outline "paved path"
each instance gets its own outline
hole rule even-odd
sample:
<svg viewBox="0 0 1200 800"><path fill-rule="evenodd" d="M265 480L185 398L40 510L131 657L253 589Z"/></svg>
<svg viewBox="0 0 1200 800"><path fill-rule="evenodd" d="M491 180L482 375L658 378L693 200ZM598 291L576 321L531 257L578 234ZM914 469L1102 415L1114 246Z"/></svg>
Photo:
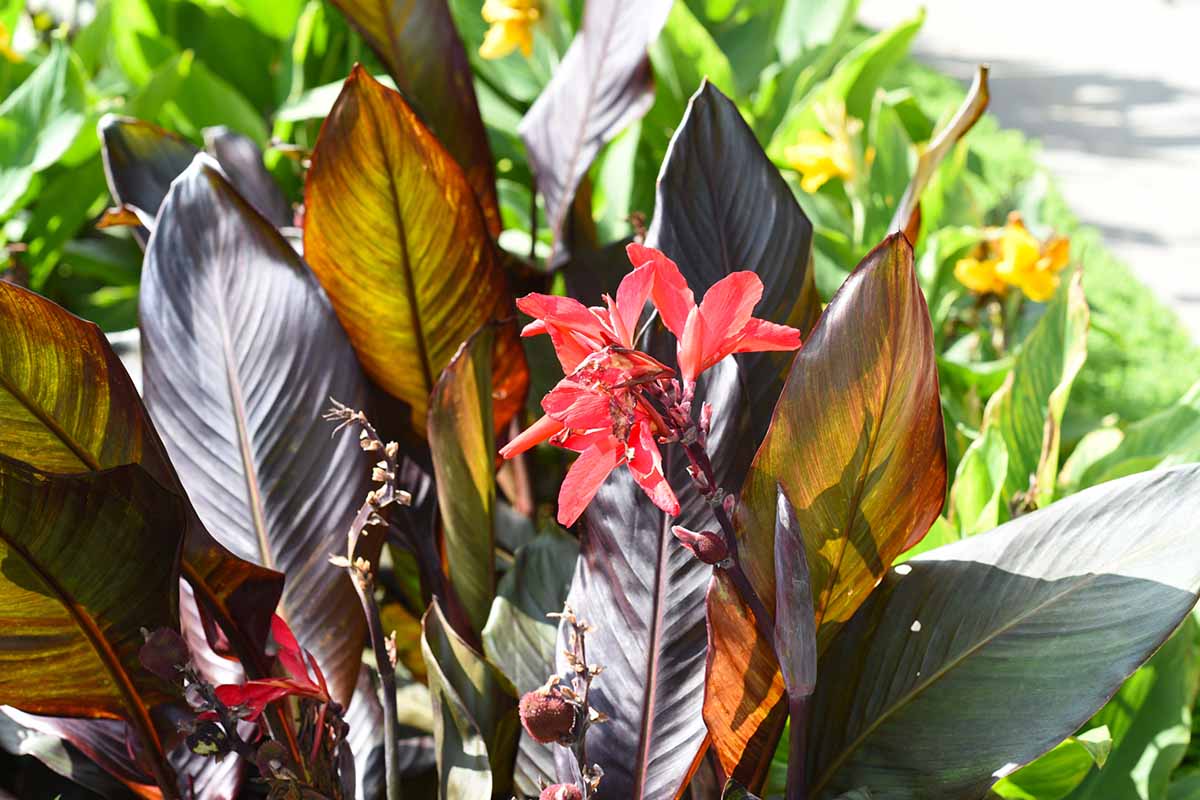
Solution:
<svg viewBox="0 0 1200 800"><path fill-rule="evenodd" d="M1005 126L1016 128L1043 142L1043 162L1057 177L1069 204L1083 221L1100 229L1111 249L1179 313L1194 335L1200 341L1200 0L1137 0L1133 3L1095 0L864 0L860 17L866 24L879 29L899 22L924 4L929 14L914 47L917 57L967 82L977 62L991 64L992 111Z"/></svg>

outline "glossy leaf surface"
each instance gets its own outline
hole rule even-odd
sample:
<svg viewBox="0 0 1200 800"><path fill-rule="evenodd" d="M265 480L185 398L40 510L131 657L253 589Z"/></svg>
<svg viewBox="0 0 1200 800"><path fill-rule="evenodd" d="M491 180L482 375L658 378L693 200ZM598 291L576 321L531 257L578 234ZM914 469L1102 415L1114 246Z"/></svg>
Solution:
<svg viewBox="0 0 1200 800"><path fill-rule="evenodd" d="M159 482L183 496L182 486L133 384L101 330L44 298L5 282L0 282L0 454L50 472L67 473L102 470L125 464L139 464ZM207 614L214 615L227 633L240 631L246 651L261 649L282 585L282 576L237 558L214 540L194 516L189 520L183 571Z"/></svg>
<svg viewBox="0 0 1200 800"><path fill-rule="evenodd" d="M814 792L834 793L862 784L884 797L956 798L981 794L994 780L994 773L1028 762L1058 744L1091 717L1131 673L1161 645L1195 605L1200 585L1200 553L1194 548L1200 499L1200 466L1190 466L1141 474L1082 492L986 533L924 554L891 571L821 658L821 673L843 678L819 684L809 739Z"/></svg>
<svg viewBox="0 0 1200 800"><path fill-rule="evenodd" d="M766 437L755 458L736 512L743 566L767 608L776 604L774 539L778 488L788 497L805 542L813 592L819 650L823 650L875 586L895 558L922 538L941 510L946 484L944 438L929 315L913 269L911 247L897 234L872 251L839 290L795 359ZM706 716L724 767L753 785L762 779L778 736L778 725L759 731L774 694L742 695L734 688L735 702L706 702ZM752 626L710 622L721 635L713 642L712 671L741 675L752 665L772 664L770 644L759 640ZM771 684L764 675L756 680L764 687Z"/></svg>
<svg viewBox="0 0 1200 800"><path fill-rule="evenodd" d="M496 191L492 156L476 98L470 64L446 0L333 0L380 58L416 112L463 170L483 211L490 232L494 236L499 234L501 225Z"/></svg>
<svg viewBox="0 0 1200 800"><path fill-rule="evenodd" d="M145 747L162 759L163 742L149 714L152 705L170 699L160 681L142 667L138 659L143 627L177 629L179 565L186 519L183 502L135 465L72 476L55 476L6 459L0 461L0 609L5 647L0 648L0 702L30 713L130 720Z"/></svg>
<svg viewBox="0 0 1200 800"><path fill-rule="evenodd" d="M610 717L610 721L588 731L588 758L605 766L605 789L616 796L646 800L676 797L704 753L708 734L702 714L707 633L704 616L705 596L713 571L673 537L670 526L677 524L692 530L716 530L717 522L686 472L686 459L676 446L663 449L664 471L679 500L682 514L672 519L659 511L636 485L627 470L618 470L607 479L586 512L580 559L567 601L578 617L597 628L587 636L588 659L606 668L591 687L590 704ZM715 404L713 429L707 445L719 480L728 481L745 436L739 427L742 398L737 362L729 358L700 377L697 405L710 396ZM573 758L558 752L558 781L573 781ZM565 641L559 640L558 670L565 670Z"/></svg>
<svg viewBox="0 0 1200 800"><path fill-rule="evenodd" d="M433 462L443 534L444 562L448 564L447 577L463 605L474 632L480 632L487 620L495 590L495 567L493 523L496 488L495 479L495 448L491 397L492 359L496 330L489 326L474 334L462 347L442 373L430 398L428 433Z"/></svg>
<svg viewBox="0 0 1200 800"><path fill-rule="evenodd" d="M377 82L356 66L322 129L306 184L305 255L328 294L365 370L380 386L412 407L412 423L423 432L433 383L462 343L484 323L510 316L512 303L486 224L461 169L400 96ZM522 405L528 375L516 335L504 335L498 338L493 384L494 409L498 427L506 423Z"/></svg>
<svg viewBox="0 0 1200 800"><path fill-rule="evenodd" d="M320 417L332 396L353 407L362 407L367 387L350 346L318 285L288 243L234 191L210 159L201 155L171 186L147 249L140 299L146 401L199 516L219 540L242 558L282 572L288 577L280 610L305 648L316 656L337 699L348 702L357 677L366 624L348 575L327 563L330 553L344 551L344 531L367 490L367 463L352 436L331 437L331 426ZM366 538L365 545L379 547L379 537Z"/></svg>
<svg viewBox="0 0 1200 800"><path fill-rule="evenodd" d="M487 797L505 792L511 777L512 762L519 724L516 713L516 699L509 684L481 655L470 648L452 629L435 600L423 619L422 647L427 666L432 700L439 780L439 799L446 800Z"/></svg>
<svg viewBox="0 0 1200 800"><path fill-rule="evenodd" d="M821 311L811 269L812 227L776 168L770 163L734 104L707 80L693 97L672 141L658 180L655 211L646 240L676 262L697 297L722 278L738 269L754 271L764 283L763 299L755 310L756 316L797 327L805 338ZM753 353L738 356L753 410L749 414L753 436L746 445L750 451L760 442L794 353ZM723 164L719 180L713 174L713 164Z"/></svg>
<svg viewBox="0 0 1200 800"><path fill-rule="evenodd" d="M653 100L653 83L646 49L664 25L672 4L666 0L592 0L585 5L581 27L546 88L526 114L519 127L546 209L546 222L559 252L575 193L601 147L631 122L646 113Z"/></svg>

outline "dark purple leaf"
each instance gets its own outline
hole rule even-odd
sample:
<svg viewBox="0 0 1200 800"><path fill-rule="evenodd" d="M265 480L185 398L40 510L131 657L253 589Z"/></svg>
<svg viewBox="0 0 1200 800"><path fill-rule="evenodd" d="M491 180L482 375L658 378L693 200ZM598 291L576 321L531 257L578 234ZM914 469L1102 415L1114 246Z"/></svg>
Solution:
<svg viewBox="0 0 1200 800"><path fill-rule="evenodd" d="M331 437L331 427L320 416L332 397L362 408L367 386L350 346L318 284L286 241L235 192L208 156L198 158L171 186L147 249L140 303L144 356L145 399L198 514L216 537L241 557L285 573L287 581L280 610L304 647L315 655L337 700L348 703L358 675L366 624L347 573L326 563L330 554L345 550L345 530L367 490L366 463L353 436ZM367 537L366 546L377 548L382 537Z"/></svg>
<svg viewBox="0 0 1200 800"><path fill-rule="evenodd" d="M777 169L767 157L734 104L707 80L691 99L687 111L672 140L658 180L654 215L647 234L647 245L658 248L676 262L697 297L722 278L738 269L754 271L764 283L764 295L754 315L798 328L805 337L821 312L811 267L812 227ZM764 434L793 354L788 352L738 355L751 404L748 408L754 435L745 443L751 455Z"/></svg>
<svg viewBox="0 0 1200 800"><path fill-rule="evenodd" d="M646 113L653 100L653 83L646 49L665 23L671 4L669 0L588 0L581 27L549 84L525 116L519 129L545 203L548 226L552 234L556 253L563 252L564 227L577 189L601 147L631 122Z"/></svg>
<svg viewBox="0 0 1200 800"><path fill-rule="evenodd" d="M172 181L189 166L199 149L189 141L143 120L107 115L99 122L98 131L102 144L102 157L110 191L118 204L134 207L150 219L155 218ZM286 198L263 165L261 152L251 139L224 128L206 128L205 135L208 149L237 190L275 226L292 225L292 213ZM138 228L139 239L144 245L149 233L145 228Z"/></svg>
<svg viewBox="0 0 1200 800"><path fill-rule="evenodd" d="M716 529L718 524L686 473L686 458L676 446L664 447L664 468L681 504L681 514L673 519L656 509L624 469L613 473L586 511L580 558L567 601L579 618L596 627L587 637L588 660L605 668L591 688L591 705L611 717L609 722L589 729L588 758L604 768L603 791L613 797L653 800L676 797L704 754L707 730L702 716L706 649L705 595L713 571L677 541L670 529L676 523L694 530ZM731 458L744 434L735 427L741 394L736 362L727 359L700 378L697 405L707 397L719 398L708 448L720 481L729 481ZM575 780L573 758L558 751L558 780ZM559 647L558 670L565 675L564 644Z"/></svg>
<svg viewBox="0 0 1200 800"><path fill-rule="evenodd" d="M264 165L262 152L253 140L224 126L204 129L205 150L214 157L240 194L268 220L277 227L291 226L294 220L291 206L277 184Z"/></svg>

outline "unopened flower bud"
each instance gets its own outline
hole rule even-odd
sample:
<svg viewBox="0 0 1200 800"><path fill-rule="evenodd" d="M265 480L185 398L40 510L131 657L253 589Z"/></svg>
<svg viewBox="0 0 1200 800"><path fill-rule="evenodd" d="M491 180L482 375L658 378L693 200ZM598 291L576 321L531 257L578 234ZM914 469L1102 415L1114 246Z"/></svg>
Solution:
<svg viewBox="0 0 1200 800"><path fill-rule="evenodd" d="M139 651L139 659L143 667L160 678L172 684L179 684L182 677L182 669L188 664L190 657L186 644L178 632L167 628L159 628L153 632L143 631L145 641Z"/></svg>
<svg viewBox="0 0 1200 800"><path fill-rule="evenodd" d="M541 743L569 743L573 740L578 712L576 706L570 702L557 685L551 684L522 695L519 705L519 714L523 726L532 738Z"/></svg>
<svg viewBox="0 0 1200 800"><path fill-rule="evenodd" d="M672 531L677 540L694 554L703 563L713 565L719 564L727 559L729 555L724 537L717 533L710 531L693 532L681 526L673 526Z"/></svg>
<svg viewBox="0 0 1200 800"><path fill-rule="evenodd" d="M582 800L582 791L576 784L554 784L544 788L539 795L539 800Z"/></svg>

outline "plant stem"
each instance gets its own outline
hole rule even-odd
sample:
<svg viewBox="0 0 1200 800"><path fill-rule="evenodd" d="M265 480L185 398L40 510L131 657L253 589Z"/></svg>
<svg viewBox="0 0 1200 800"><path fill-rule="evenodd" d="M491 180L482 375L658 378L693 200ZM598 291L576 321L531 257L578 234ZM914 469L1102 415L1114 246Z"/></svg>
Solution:
<svg viewBox="0 0 1200 800"><path fill-rule="evenodd" d="M797 697L789 697L789 714L791 721L790 727L785 796L786 800L807 800L807 777L805 771L807 721L811 694Z"/></svg>
<svg viewBox="0 0 1200 800"><path fill-rule="evenodd" d="M370 573L351 566L352 578L367 620L371 644L380 677L384 719L385 769L388 800L401 800L402 796L399 766L398 743L398 725L395 672L387 646L378 604L374 596L374 583Z"/></svg>
<svg viewBox="0 0 1200 800"><path fill-rule="evenodd" d="M743 570L741 563L736 533L732 522L719 498L718 487L711 462L703 446L697 441L692 441L683 446L692 464L702 474L703 482L695 480L699 490L709 503L725 537L730 564L725 571L752 612L759 635L774 649L774 615L769 612Z"/></svg>

